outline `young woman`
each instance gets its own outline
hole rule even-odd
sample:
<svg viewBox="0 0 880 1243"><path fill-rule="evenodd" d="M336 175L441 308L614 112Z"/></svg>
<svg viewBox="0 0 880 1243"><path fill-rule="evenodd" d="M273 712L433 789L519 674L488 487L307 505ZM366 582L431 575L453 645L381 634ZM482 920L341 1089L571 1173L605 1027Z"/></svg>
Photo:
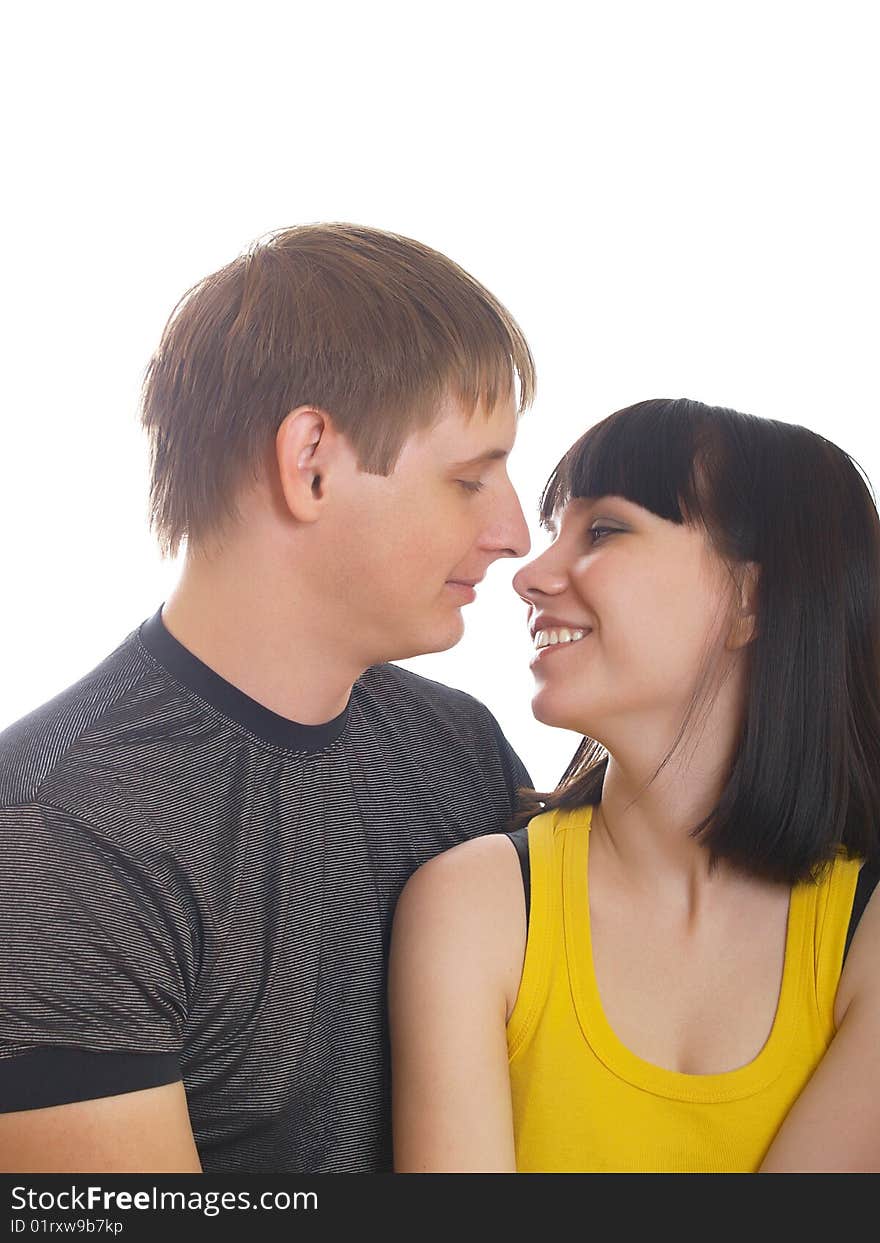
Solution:
<svg viewBox="0 0 880 1243"><path fill-rule="evenodd" d="M871 896L880 845L880 521L867 484L845 452L807 429L688 401L655 400L621 410L587 432L564 456L544 491L540 515L554 542L513 579L535 641L533 710L538 720L585 736L554 793L523 792L522 829L472 840L428 861L409 880L396 911L390 969L395 1167L398 1171L880 1171L880 895Z"/></svg>

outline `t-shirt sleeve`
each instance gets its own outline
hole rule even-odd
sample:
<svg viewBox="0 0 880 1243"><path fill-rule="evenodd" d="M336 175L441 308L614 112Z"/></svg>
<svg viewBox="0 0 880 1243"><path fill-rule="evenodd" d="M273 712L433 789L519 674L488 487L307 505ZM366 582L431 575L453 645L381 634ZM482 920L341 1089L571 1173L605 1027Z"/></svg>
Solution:
<svg viewBox="0 0 880 1243"><path fill-rule="evenodd" d="M179 1080L183 1029L194 984L194 953L188 923L160 849L120 826L100 829L56 808L30 804L0 809L0 1111L32 1108L130 1091Z"/></svg>
<svg viewBox="0 0 880 1243"><path fill-rule="evenodd" d="M95 1099L177 1082L181 1079L178 1057L172 1054L94 1052L52 1047L0 1058L0 1113L14 1112Z"/></svg>

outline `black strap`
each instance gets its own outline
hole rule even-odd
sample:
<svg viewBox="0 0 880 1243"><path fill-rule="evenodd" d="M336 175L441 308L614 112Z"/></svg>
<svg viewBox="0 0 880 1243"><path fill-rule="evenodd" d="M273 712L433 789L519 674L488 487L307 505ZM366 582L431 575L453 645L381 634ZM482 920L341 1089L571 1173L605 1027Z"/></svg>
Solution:
<svg viewBox="0 0 880 1243"><path fill-rule="evenodd" d="M844 962L860 918L880 878L880 862L865 862L860 869L854 896L852 909L846 938L843 958Z"/></svg>
<svg viewBox="0 0 880 1243"><path fill-rule="evenodd" d="M528 924L530 909L530 869L528 839L528 824L506 834L513 843L518 853L523 880L526 914L526 928Z"/></svg>

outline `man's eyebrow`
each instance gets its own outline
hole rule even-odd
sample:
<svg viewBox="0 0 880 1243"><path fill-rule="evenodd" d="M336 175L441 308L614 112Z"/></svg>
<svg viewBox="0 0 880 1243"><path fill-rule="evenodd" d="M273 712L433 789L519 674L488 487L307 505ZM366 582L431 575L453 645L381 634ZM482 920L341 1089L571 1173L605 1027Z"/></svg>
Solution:
<svg viewBox="0 0 880 1243"><path fill-rule="evenodd" d="M471 459L457 462L452 464L452 469L463 469L484 464L496 460L502 460L506 458L510 451L505 449L496 448L488 450L481 454Z"/></svg>

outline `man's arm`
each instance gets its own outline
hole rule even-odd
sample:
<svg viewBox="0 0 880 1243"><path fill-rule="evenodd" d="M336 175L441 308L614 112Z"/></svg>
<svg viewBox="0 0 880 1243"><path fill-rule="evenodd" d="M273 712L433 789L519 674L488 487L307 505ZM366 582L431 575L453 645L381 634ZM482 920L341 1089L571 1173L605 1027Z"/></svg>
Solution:
<svg viewBox="0 0 880 1243"><path fill-rule="evenodd" d="M199 1168L179 1067L180 1048L194 976L190 929L180 895L169 887L150 842L124 821L108 832L56 807L28 804L0 810L0 981L0 1167L8 1171L193 1171Z"/></svg>
<svg viewBox="0 0 880 1243"><path fill-rule="evenodd" d="M515 1172L515 1153L506 1038L507 1005L518 985L521 963L515 963L517 940L525 941L522 885L516 853L506 838L492 834L460 845L426 862L408 881L396 908L389 971L389 1008L391 1028L394 1150L396 1172Z"/></svg>
<svg viewBox="0 0 880 1243"><path fill-rule="evenodd" d="M838 991L847 1001L835 1037L813 1075L789 1113L767 1153L759 1172L880 1172L880 970L880 888L868 903L852 942Z"/></svg>
<svg viewBox="0 0 880 1243"><path fill-rule="evenodd" d="M0 1115L0 1171L9 1173L80 1172L174 1172L201 1173L201 1165L193 1137L183 1085L180 1081L151 1088L102 1098Z"/></svg>

